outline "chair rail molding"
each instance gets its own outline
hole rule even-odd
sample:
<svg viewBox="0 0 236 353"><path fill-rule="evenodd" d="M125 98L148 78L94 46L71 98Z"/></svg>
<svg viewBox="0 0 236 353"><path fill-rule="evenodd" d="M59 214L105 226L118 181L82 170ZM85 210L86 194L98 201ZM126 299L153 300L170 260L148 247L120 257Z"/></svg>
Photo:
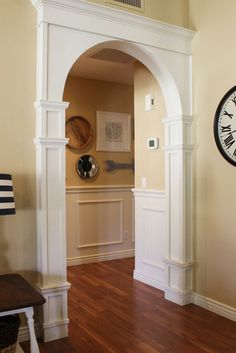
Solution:
<svg viewBox="0 0 236 353"><path fill-rule="evenodd" d="M161 236L166 239L163 257L180 264L188 264L193 261L192 240L192 163L193 143L192 138L191 57L191 41L195 32L185 29L142 17L142 16L81 0L31 0L37 11L37 66L36 137L37 189L37 223L38 243L37 247L38 265L38 286L45 297L50 289L50 302L45 305L42 319L44 336L47 341L67 336L67 291L69 286L66 280L66 269L65 194L65 146L67 142L65 135L65 113L68 103L61 101L67 76L72 65L80 56L93 47L118 49L134 57L145 65L151 72L160 85L165 100L167 116L164 120L165 128L165 199L151 196L152 202L160 202L163 212L158 209L159 205L147 203L147 207L141 211L141 217L152 220L155 226L158 226L157 218L162 223ZM158 284L158 279L152 276L162 275L161 282L166 290L166 298L185 305L190 299L189 294L192 290L192 277L193 267L182 268L155 258L151 249L151 261L148 252L152 245L147 243L147 251L143 255L151 274L150 282ZM149 199L142 195L135 195L135 204L141 199ZM156 243L155 233L153 231L148 241ZM144 273L140 273L139 279L144 280ZM137 219L139 213L136 207L135 218ZM141 219L143 225L149 223Z"/></svg>

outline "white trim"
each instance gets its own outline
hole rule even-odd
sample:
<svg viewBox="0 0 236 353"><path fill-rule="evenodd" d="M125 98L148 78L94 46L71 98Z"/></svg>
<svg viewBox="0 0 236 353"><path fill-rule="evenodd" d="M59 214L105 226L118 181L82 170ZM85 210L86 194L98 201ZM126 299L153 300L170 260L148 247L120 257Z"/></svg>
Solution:
<svg viewBox="0 0 236 353"><path fill-rule="evenodd" d="M190 304L192 301L192 292L191 290L187 291L182 291L178 289L171 287L166 287L165 292L165 299L173 302L177 304L182 306Z"/></svg>
<svg viewBox="0 0 236 353"><path fill-rule="evenodd" d="M133 249L129 250L117 251L113 252L96 254L83 256L77 257L72 257L67 259L67 266L73 266L90 263L119 259L133 257L135 256L135 251L136 250Z"/></svg>
<svg viewBox="0 0 236 353"><path fill-rule="evenodd" d="M133 278L136 280L140 281L151 286L161 290L161 291L165 291L166 287L165 284L159 281L155 278L152 277L145 274L145 275L134 270L133 274Z"/></svg>
<svg viewBox="0 0 236 353"><path fill-rule="evenodd" d="M236 322L236 308L226 305L220 302L207 297L201 295L197 293L192 293L192 302L196 305L206 309L219 315Z"/></svg>
<svg viewBox="0 0 236 353"><path fill-rule="evenodd" d="M110 29L106 34L107 36L114 37L118 39L129 39L136 36L133 34L140 31L139 43L151 45L152 47L155 42L155 47L159 47L179 53L191 55L191 41L196 33L192 30L169 24L156 20L115 8L91 3L84 0L30 0L38 11L38 26L42 23L48 23L81 30L93 33L93 28L96 27L96 34L104 34L104 25ZM117 32L116 28L116 24L126 29L127 34ZM70 21L70 16L61 16L62 11L66 14L70 13L71 17L73 16L74 21ZM81 21L75 21L77 17L81 17ZM42 11L44 6L48 11ZM92 29L90 23L94 24ZM83 21L86 16L87 20ZM101 17L103 22L101 25ZM123 38L125 34L127 38Z"/></svg>
<svg viewBox="0 0 236 353"><path fill-rule="evenodd" d="M66 194L87 193L100 193L123 192L130 192L132 191L133 185L97 185L93 186L67 186L66 189Z"/></svg>
<svg viewBox="0 0 236 353"><path fill-rule="evenodd" d="M142 258L142 263L143 263L156 269L163 271L165 271L165 267L164 266L160 266L159 264L143 259Z"/></svg>
<svg viewBox="0 0 236 353"><path fill-rule="evenodd" d="M38 100L40 101L35 101L34 105L36 109L46 109L52 111L61 111L67 109L70 103L69 102L61 101L56 101Z"/></svg>
<svg viewBox="0 0 236 353"><path fill-rule="evenodd" d="M163 262L168 265L172 267L176 267L180 269L188 269L194 267L192 266L196 266L196 262L194 261L183 263L170 259L166 257L164 259L163 257Z"/></svg>
<svg viewBox="0 0 236 353"><path fill-rule="evenodd" d="M93 200L88 200L76 201L77 204L88 204L105 203L120 203L122 206L123 202L123 199L95 199Z"/></svg>
<svg viewBox="0 0 236 353"><path fill-rule="evenodd" d="M120 233L119 240L116 240L108 242L89 243L83 244L79 244L77 245L77 249L86 248L92 248L100 246L104 246L118 244L122 244L123 242L123 227L124 229L123 220L123 214L124 204L123 199L99 199L95 200L90 200L76 201L77 206L78 205L104 204L108 204L114 203L119 204L119 212L120 210L119 217L120 224L119 225Z"/></svg>
<svg viewBox="0 0 236 353"><path fill-rule="evenodd" d="M44 336L44 341L47 342L68 336L68 329L69 319L64 319L62 320L58 320L54 322L50 323L43 324Z"/></svg>
<svg viewBox="0 0 236 353"><path fill-rule="evenodd" d="M164 199L166 197L165 193L166 192L162 190L150 189L133 188L132 191L135 197L139 197L158 198Z"/></svg>
<svg viewBox="0 0 236 353"><path fill-rule="evenodd" d="M35 145L40 145L48 147L54 147L56 148L61 146L63 147L68 143L69 139L67 138L55 138L41 137L37 137L39 138L34 138L34 141Z"/></svg>
<svg viewBox="0 0 236 353"><path fill-rule="evenodd" d="M66 291L70 289L71 284L68 282L67 281L64 285L52 287L43 287L43 288L38 285L39 286L37 286L40 291L42 295L54 294L56 295L57 293L61 293L62 291Z"/></svg>
<svg viewBox="0 0 236 353"><path fill-rule="evenodd" d="M192 161L191 151L192 139L191 125L186 117L192 113L191 91L189 87L191 82L191 41L195 32L182 28L166 24L124 11L99 5L83 0L31 0L37 9L38 20L37 59L37 121L36 126L37 202L38 264L39 280L41 287L49 287L52 281L61 286L66 280L65 210L65 161L64 154L66 141L65 136L65 111L67 103L60 104L67 75L74 62L88 50L97 46L120 50L136 58L148 68L159 83L166 103L167 116L176 116L177 121L165 121L165 143L166 147L179 146L174 152L165 151L165 198L153 191L140 191L135 201L141 211L141 224L143 215L141 204L145 201L149 208L157 202L166 212L166 218L162 222L162 235L167 232L166 237L168 244L165 254L161 255L176 258L183 262L192 259ZM51 295L50 302L45 304L43 310L45 325L55 323L55 327L45 333L46 340L67 336L67 294L64 290L57 295ZM185 282L187 291L192 285L192 274L176 271L174 285ZM117 252L115 258L124 257L125 252ZM103 259L111 258L112 254L105 254ZM85 257L83 261L93 260L97 257L91 258ZM170 266L166 265L166 272L173 270ZM60 325L61 320L65 319L65 324ZM140 216L135 212L137 220ZM186 236L191 240L186 242ZM140 256L137 250L135 255ZM139 234L141 241L143 235ZM49 311L49 306L54 309Z"/></svg>
<svg viewBox="0 0 236 353"><path fill-rule="evenodd" d="M186 145L180 144L182 145L174 145L164 146L163 145L162 150L169 152L167 151L176 151L180 150L186 152L193 152L193 151L195 147L194 145Z"/></svg>
<svg viewBox="0 0 236 353"><path fill-rule="evenodd" d="M161 119L163 123L171 124L175 122L179 122L180 120L186 123L187 123L191 124L194 120L194 119L193 115L183 115L181 116L171 116L165 117Z"/></svg>
<svg viewBox="0 0 236 353"><path fill-rule="evenodd" d="M121 239L117 241L106 242L94 243L89 244L91 243L81 245L77 245L77 249L88 248L92 248L102 246L115 245L119 244L123 244L125 242Z"/></svg>

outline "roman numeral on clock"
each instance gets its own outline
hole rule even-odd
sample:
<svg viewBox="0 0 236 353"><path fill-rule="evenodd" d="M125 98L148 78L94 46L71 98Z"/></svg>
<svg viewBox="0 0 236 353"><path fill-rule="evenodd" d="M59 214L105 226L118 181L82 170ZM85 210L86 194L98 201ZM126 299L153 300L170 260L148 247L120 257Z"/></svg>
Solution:
<svg viewBox="0 0 236 353"><path fill-rule="evenodd" d="M236 157L236 148L233 153L233 156Z"/></svg>
<svg viewBox="0 0 236 353"><path fill-rule="evenodd" d="M236 105L236 97L234 97L230 100Z"/></svg>
<svg viewBox="0 0 236 353"><path fill-rule="evenodd" d="M233 114L228 113L226 110L223 112L223 115L225 115L229 117L231 120L233 118Z"/></svg>
<svg viewBox="0 0 236 353"><path fill-rule="evenodd" d="M227 125L229 126L221 126L221 133L224 133L231 132L231 125Z"/></svg>
<svg viewBox="0 0 236 353"><path fill-rule="evenodd" d="M235 140L232 134L229 134L224 141L225 144L228 150L235 142Z"/></svg>

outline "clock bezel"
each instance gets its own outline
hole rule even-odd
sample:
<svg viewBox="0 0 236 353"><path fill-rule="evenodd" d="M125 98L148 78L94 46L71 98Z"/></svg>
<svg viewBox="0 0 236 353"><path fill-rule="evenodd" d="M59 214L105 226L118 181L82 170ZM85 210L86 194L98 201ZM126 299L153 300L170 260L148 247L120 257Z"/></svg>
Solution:
<svg viewBox="0 0 236 353"><path fill-rule="evenodd" d="M213 128L215 141L219 151L226 161L230 163L231 165L236 166L236 161L232 160L225 151L225 150L222 145L220 139L218 132L218 129L220 114L223 107L228 98L234 93L236 93L236 86L233 86L230 90L225 93L220 102L218 105L215 115L214 119L214 123Z"/></svg>

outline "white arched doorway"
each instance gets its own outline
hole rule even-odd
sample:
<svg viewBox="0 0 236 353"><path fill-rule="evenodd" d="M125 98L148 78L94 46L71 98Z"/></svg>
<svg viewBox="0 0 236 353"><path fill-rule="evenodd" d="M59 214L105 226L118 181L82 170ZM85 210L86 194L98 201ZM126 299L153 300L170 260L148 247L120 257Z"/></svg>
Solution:
<svg viewBox="0 0 236 353"><path fill-rule="evenodd" d="M148 68L159 83L164 96L168 116L163 119L165 126L165 196L153 192L145 193L143 189L134 190L137 218L142 221L143 217L141 203L146 199L145 210L153 210L165 214L163 228L166 238L167 247L161 265L156 265L162 270L163 280L160 286L155 272L147 273L147 266L142 274L142 258L135 272L135 278L162 288L166 298L182 305L191 302L193 275L192 212L192 134L191 87L191 60L190 43L193 35L191 31L163 24L134 15L78 0L31 0L38 10L38 27L37 108L37 128L35 141L37 153L37 205L39 289L48 301L44 306L43 327L45 340L53 340L67 335L67 292L69 288L66 278L65 219L65 146L67 142L65 135L65 113L68 103L62 101L64 86L69 71L74 62L89 48L98 45L121 50L135 57ZM143 223L136 223L136 237L141 240ZM152 203L158 198L158 206ZM150 263L151 268L155 267L155 263Z"/></svg>

